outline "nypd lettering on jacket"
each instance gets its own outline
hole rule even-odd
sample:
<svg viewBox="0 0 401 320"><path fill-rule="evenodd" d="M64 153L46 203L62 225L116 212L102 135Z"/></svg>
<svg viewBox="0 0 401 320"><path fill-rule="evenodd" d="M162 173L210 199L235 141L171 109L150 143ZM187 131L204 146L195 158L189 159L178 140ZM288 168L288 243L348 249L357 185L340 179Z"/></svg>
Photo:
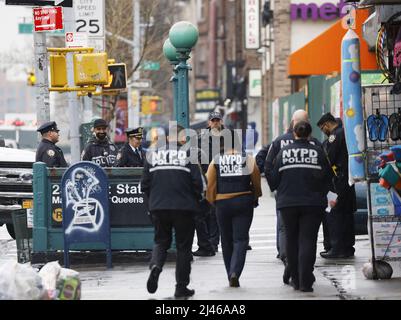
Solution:
<svg viewBox="0 0 401 320"><path fill-rule="evenodd" d="M190 169L186 166L188 163L187 151L179 150L169 149L171 150L159 150L156 152L152 152L150 162L153 167L148 171L153 172L159 170L182 170L190 173Z"/></svg>
<svg viewBox="0 0 401 320"><path fill-rule="evenodd" d="M227 155L225 154L219 157L219 170L220 176L242 176L243 174L243 158L241 154Z"/></svg>
<svg viewBox="0 0 401 320"><path fill-rule="evenodd" d="M278 170L281 171L293 168L306 168L317 169L321 170L322 169L318 161L318 153L315 149L301 148L292 148L290 149L284 149L282 155L282 167Z"/></svg>

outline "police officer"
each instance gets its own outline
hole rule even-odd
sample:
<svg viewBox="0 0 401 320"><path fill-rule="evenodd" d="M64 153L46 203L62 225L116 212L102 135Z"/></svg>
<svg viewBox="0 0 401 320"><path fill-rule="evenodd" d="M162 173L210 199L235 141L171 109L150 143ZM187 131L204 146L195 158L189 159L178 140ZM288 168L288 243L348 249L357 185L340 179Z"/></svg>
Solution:
<svg viewBox="0 0 401 320"><path fill-rule="evenodd" d="M197 161L193 164L189 160L189 151L182 150L180 141L186 141L180 137L185 134L185 129L179 126L171 128L168 138L169 142L167 146L158 148L147 153L141 184L143 190L148 198L148 204L155 230L154 243L150 265L151 271L147 283L147 289L150 294L156 292L158 285L158 279L166 260L167 250L171 247L173 228L175 232L175 236L177 252L176 267L176 282L175 297L188 297L194 295L194 290L186 288L190 281L191 261L192 257L191 251L195 228L194 221L194 211L198 210L199 202L206 187L201 176L201 170ZM177 132L178 136L173 136L172 132Z"/></svg>
<svg viewBox="0 0 401 320"><path fill-rule="evenodd" d="M141 146L143 135L143 127L132 129L128 129L125 131L127 135L128 141L120 150L117 155L117 159L116 164L117 167L143 167L144 161L146 155Z"/></svg>
<svg viewBox="0 0 401 320"><path fill-rule="evenodd" d="M208 186L207 191L207 198L210 203L216 205L216 213L220 229L222 250L224 262L229 282L230 287L240 287L239 279L245 264L246 254L249 241L249 230L252 222L254 206L257 206L258 198L262 195L260 181L260 173L253 157L242 152L240 136L233 130L228 131L230 136L224 138L224 153L216 155L210 164L207 173Z"/></svg>
<svg viewBox="0 0 401 320"><path fill-rule="evenodd" d="M356 210L356 197L354 185L349 186L348 181L348 153L345 138L344 130L340 124L332 114L326 113L321 118L317 124L322 131L328 138L324 141L323 146L327 154L328 159L332 169L333 177L331 187L331 191L337 194L336 204L326 216L323 222L325 243L325 251L321 252L322 258L345 258L352 257L354 253L355 236L354 231L354 213Z"/></svg>
<svg viewBox="0 0 401 320"><path fill-rule="evenodd" d="M330 175L328 162L321 147L310 143L308 139L312 131L311 125L305 121L300 121L295 125L293 130L295 141L281 149L277 156L274 167L271 173L270 185L273 190L277 190L276 202L286 231L286 245L287 265L282 281L288 285L290 276L293 289L309 292L313 291L312 285L315 280L313 272L316 255L317 238L319 228L327 202L328 183Z"/></svg>
<svg viewBox="0 0 401 320"><path fill-rule="evenodd" d="M279 151L284 147L294 142L294 137L293 128L298 122L303 121L307 121L309 120L307 112L303 110L298 110L294 112L292 117L290 127L286 133L276 138L271 144L266 157L264 168L265 176L270 187L271 191L273 191L272 187L270 183L272 171L274 166L274 162ZM281 259L285 265L286 261L286 255L285 250L286 246L285 241L286 243L285 231L281 219L280 212L276 209L277 220L276 229L276 240L278 243L278 253L277 257ZM316 139L310 136L309 139L310 143L317 145L321 145L321 143Z"/></svg>
<svg viewBox="0 0 401 320"><path fill-rule="evenodd" d="M111 167L115 165L118 150L116 146L109 140L106 133L108 126L107 122L103 119L95 119L93 126L93 136L83 151L81 155L81 160L86 161L91 161L97 164L102 167Z"/></svg>
<svg viewBox="0 0 401 320"><path fill-rule="evenodd" d="M39 145L37 149L36 156L36 162L44 162L49 167L69 167L64 157L63 152L56 144L59 140L59 130L55 121L46 122L36 130L42 134L42 140Z"/></svg>
<svg viewBox="0 0 401 320"><path fill-rule="evenodd" d="M204 206L204 210L196 216L196 229L199 249L192 254L195 256L214 256L217 251L220 237L219 229L216 216L215 208L213 207ZM203 173L206 174L209 166L216 154L220 153L221 147L221 133L224 129L223 122L223 118L220 112L213 111L209 113L208 120L208 126L206 130L202 130L198 140L198 147L201 151L199 161L201 165Z"/></svg>

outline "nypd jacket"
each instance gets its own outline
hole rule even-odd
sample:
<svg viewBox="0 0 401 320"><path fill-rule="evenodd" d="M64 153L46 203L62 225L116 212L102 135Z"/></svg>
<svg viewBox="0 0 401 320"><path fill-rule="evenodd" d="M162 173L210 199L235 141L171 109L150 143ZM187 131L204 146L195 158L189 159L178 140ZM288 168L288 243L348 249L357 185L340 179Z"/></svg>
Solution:
<svg viewBox="0 0 401 320"><path fill-rule="evenodd" d="M290 144L294 142L295 138L292 130L288 130L288 132L276 138L271 144L267 154L265 162L264 167L265 176L270 188L272 192L273 190L271 183L271 173L274 167L275 160L277 156L281 149ZM316 138L312 137L309 140L310 144L314 145L321 146L321 143Z"/></svg>
<svg viewBox="0 0 401 320"><path fill-rule="evenodd" d="M68 165L64 157L63 152L61 149L48 139L42 139L37 149L36 156L36 162L44 162L49 167L68 167Z"/></svg>
<svg viewBox="0 0 401 320"><path fill-rule="evenodd" d="M140 146L139 151L139 155L135 153L130 144L126 143L120 150L117 155L116 162L116 167L143 167L146 154L142 149Z"/></svg>
<svg viewBox="0 0 401 320"><path fill-rule="evenodd" d="M165 148L155 150L147 153L141 184L142 189L148 198L149 211L162 210L173 210L200 211L199 204L202 198L202 195L206 189L206 183L202 176L201 169L198 163L190 163L188 151L180 150L179 146L175 147L168 146Z"/></svg>
<svg viewBox="0 0 401 320"><path fill-rule="evenodd" d="M118 149L114 144L110 142L108 138L102 141L93 136L83 151L81 155L81 160L86 161L91 161L97 164L102 167L113 167L115 164Z"/></svg>
<svg viewBox="0 0 401 320"><path fill-rule="evenodd" d="M299 139L282 149L277 156L274 167L271 173L270 184L272 189L277 191L276 203L278 209L301 206L312 206L327 207L327 193L329 188L330 170L329 164L325 155L321 147L310 144L308 140L303 139Z"/></svg>
<svg viewBox="0 0 401 320"><path fill-rule="evenodd" d="M207 199L210 204L220 200L229 199L247 194L253 194L255 201L262 195L259 170L253 157L233 151L233 152L217 155L214 160L210 163L207 173L207 179L208 183L207 192Z"/></svg>

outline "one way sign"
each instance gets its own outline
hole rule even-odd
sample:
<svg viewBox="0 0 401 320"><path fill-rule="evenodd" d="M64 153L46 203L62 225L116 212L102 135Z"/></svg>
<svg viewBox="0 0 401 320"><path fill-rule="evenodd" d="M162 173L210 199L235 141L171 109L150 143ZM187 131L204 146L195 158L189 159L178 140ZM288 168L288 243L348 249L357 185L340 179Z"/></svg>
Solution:
<svg viewBox="0 0 401 320"><path fill-rule="evenodd" d="M73 0L6 0L5 4L8 5L15 5L34 6L56 6L69 7L73 7Z"/></svg>

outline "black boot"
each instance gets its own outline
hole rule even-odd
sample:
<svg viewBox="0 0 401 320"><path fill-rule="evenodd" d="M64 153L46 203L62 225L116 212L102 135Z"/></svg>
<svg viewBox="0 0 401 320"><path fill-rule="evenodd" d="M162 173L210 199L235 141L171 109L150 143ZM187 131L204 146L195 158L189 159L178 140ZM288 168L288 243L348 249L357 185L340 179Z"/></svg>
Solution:
<svg viewBox="0 0 401 320"><path fill-rule="evenodd" d="M149 293L154 293L157 291L158 285L158 279L162 269L155 265L153 266L152 266L151 270L147 283L147 289Z"/></svg>
<svg viewBox="0 0 401 320"><path fill-rule="evenodd" d="M195 292L195 290L191 289L189 289L185 286L178 286L177 284L176 289L174 295L177 298L183 298L193 296Z"/></svg>

